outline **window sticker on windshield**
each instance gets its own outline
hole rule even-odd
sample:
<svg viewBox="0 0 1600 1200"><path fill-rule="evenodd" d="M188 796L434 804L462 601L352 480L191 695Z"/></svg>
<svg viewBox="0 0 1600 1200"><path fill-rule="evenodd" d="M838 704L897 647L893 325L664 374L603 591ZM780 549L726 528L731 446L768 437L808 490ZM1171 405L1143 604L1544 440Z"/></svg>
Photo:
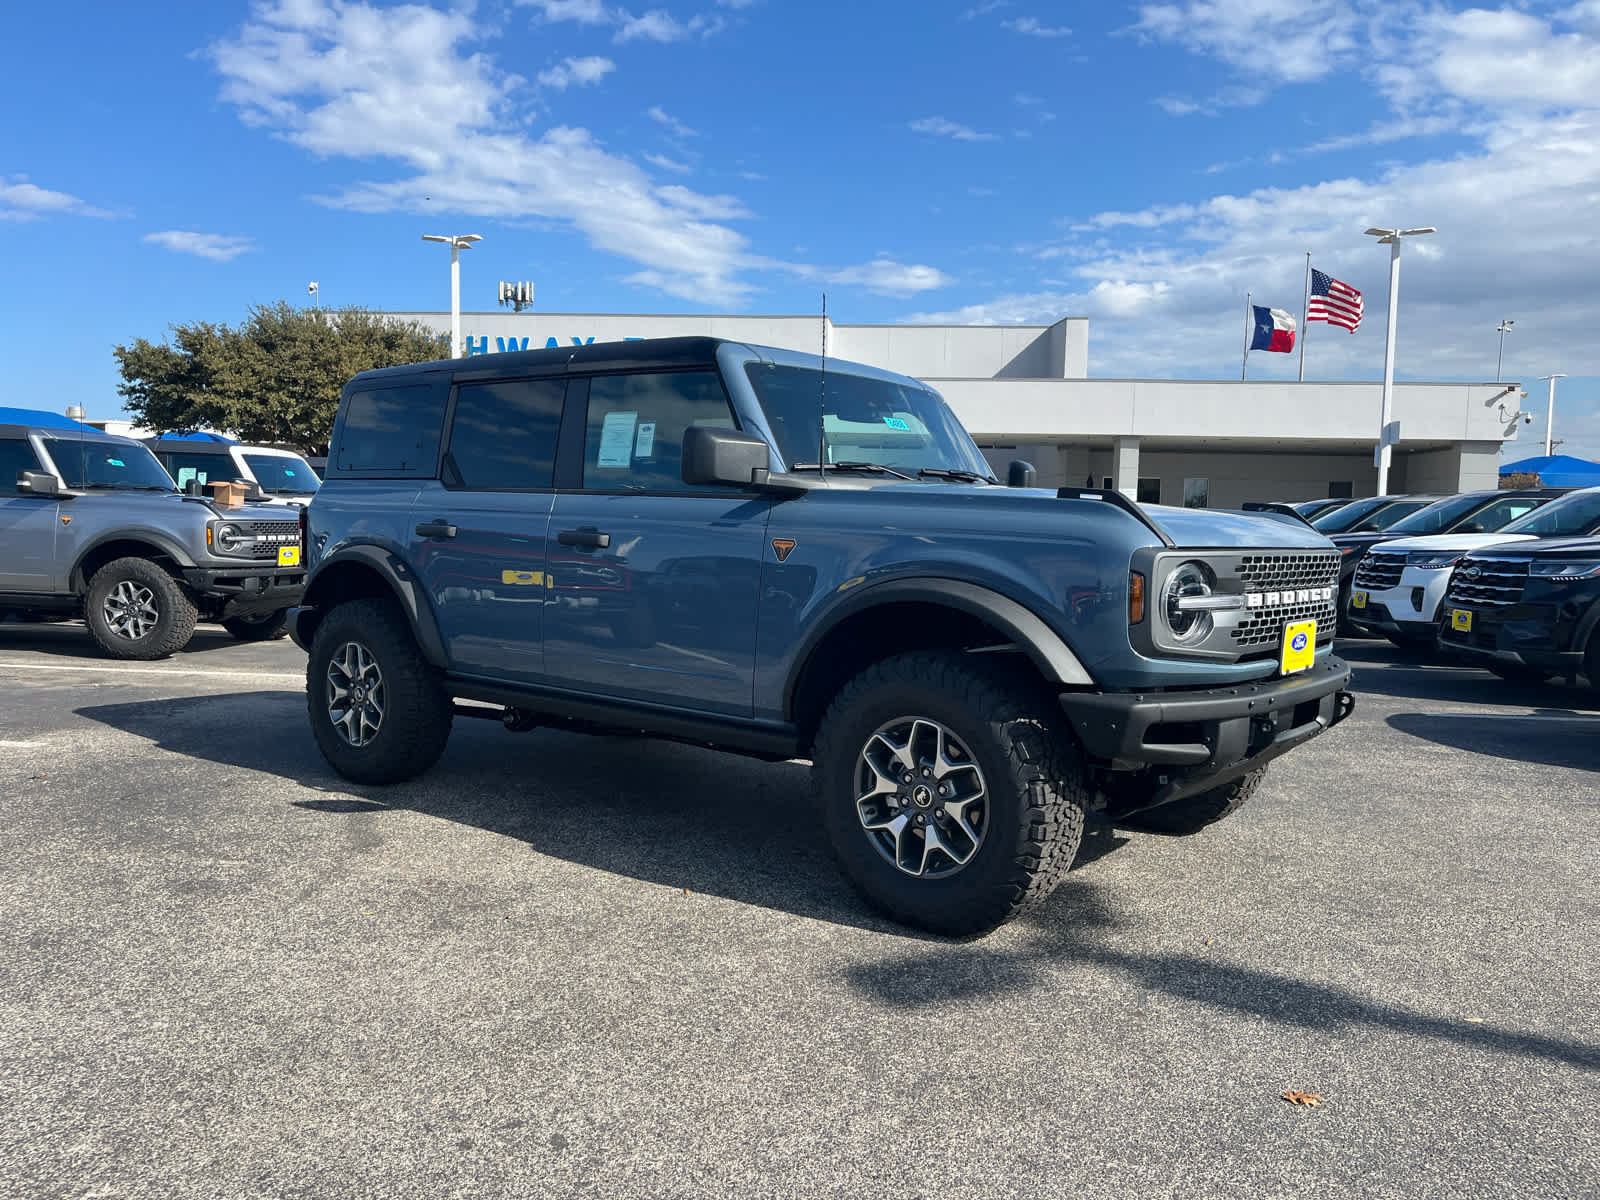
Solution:
<svg viewBox="0 0 1600 1200"><path fill-rule="evenodd" d="M283 473L285 477L292 478L294 477L296 473L294 469L285 467L287 468L283 468Z"/></svg>
<svg viewBox="0 0 1600 1200"><path fill-rule="evenodd" d="M125 462L122 460L113 458L109 458L105 461L111 466L119 468L125 468Z"/></svg>
<svg viewBox="0 0 1600 1200"><path fill-rule="evenodd" d="M650 458L653 453L653 444L656 425L654 421L639 422L634 453L636 458Z"/></svg>
<svg viewBox="0 0 1600 1200"><path fill-rule="evenodd" d="M624 411L606 413L603 424L597 467L625 468L630 465L637 416L637 412Z"/></svg>
<svg viewBox="0 0 1600 1200"><path fill-rule="evenodd" d="M887 426L892 429L910 432L910 426L903 418L887 416L883 418L883 423Z"/></svg>

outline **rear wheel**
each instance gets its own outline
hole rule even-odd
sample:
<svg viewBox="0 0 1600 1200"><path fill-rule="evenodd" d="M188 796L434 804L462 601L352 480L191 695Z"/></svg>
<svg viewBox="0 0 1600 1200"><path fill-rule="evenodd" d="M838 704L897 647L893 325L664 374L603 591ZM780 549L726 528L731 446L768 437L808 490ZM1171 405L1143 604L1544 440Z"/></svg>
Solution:
<svg viewBox="0 0 1600 1200"><path fill-rule="evenodd" d="M223 626L235 639L246 642L273 640L287 636L287 608L267 613L229 618L221 622Z"/></svg>
<svg viewBox="0 0 1600 1200"><path fill-rule="evenodd" d="M952 937L983 933L1044 901L1067 873L1079 845L1088 795L1084 771L1070 733L1045 697L999 668L953 650L902 654L869 667L842 689L824 717L813 753L813 783L828 838L846 877L868 901L898 921Z"/></svg>
<svg viewBox="0 0 1600 1200"><path fill-rule="evenodd" d="M1237 812L1259 788L1268 768L1261 766L1230 782L1186 798L1117 819L1116 824L1132 829L1171 836L1188 836Z"/></svg>
<svg viewBox="0 0 1600 1200"><path fill-rule="evenodd" d="M316 742L327 760L343 776L361 784L393 784L415 777L433 765L443 751L451 729L454 708L437 671L422 656L408 626L390 605L370 599L336 605L318 627L308 656L307 679L308 714Z"/></svg>
<svg viewBox="0 0 1600 1200"><path fill-rule="evenodd" d="M96 643L111 657L128 660L151 660L163 658L185 647L192 636L199 612L183 586L159 565L144 558L128 557L112 561L95 571L85 594L85 622Z"/></svg>

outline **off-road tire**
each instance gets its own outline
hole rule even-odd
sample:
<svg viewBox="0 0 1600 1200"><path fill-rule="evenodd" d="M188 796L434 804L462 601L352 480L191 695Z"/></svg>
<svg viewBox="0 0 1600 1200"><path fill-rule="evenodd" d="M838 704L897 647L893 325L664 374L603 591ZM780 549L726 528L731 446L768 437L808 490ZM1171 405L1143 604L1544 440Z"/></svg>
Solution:
<svg viewBox="0 0 1600 1200"><path fill-rule="evenodd" d="M224 629L237 640L244 642L255 642L275 640L287 636L287 608L255 616L243 616L225 619L221 623Z"/></svg>
<svg viewBox="0 0 1600 1200"><path fill-rule="evenodd" d="M197 607L183 585L159 565L147 559L126 556L102 566L89 581L84 600L84 618L91 636L105 653L117 659L144 661L164 658L182 649L191 640L198 617ZM137 590L148 590L151 604L157 614L153 629L134 640L117 632L108 621L104 610L108 599L124 582Z"/></svg>
<svg viewBox="0 0 1600 1200"><path fill-rule="evenodd" d="M1117 819L1115 823L1126 828L1171 836L1189 836L1237 812L1258 789L1266 774L1267 766L1261 766L1232 781L1184 799Z"/></svg>
<svg viewBox="0 0 1600 1200"><path fill-rule="evenodd" d="M390 784L412 779L432 766L444 751L453 722L453 705L437 670L425 660L407 623L391 604L376 600L357 600L335 606L317 627L307 660L307 709L315 741L330 765L342 776L360 784ZM349 743L330 718L328 674L334 657L350 642L362 646L378 663L385 692L382 719L370 742L358 747Z"/></svg>
<svg viewBox="0 0 1600 1200"><path fill-rule="evenodd" d="M1508 682L1523 684L1536 684L1546 682L1553 673L1540 667L1522 663L1489 662L1484 665L1489 672Z"/></svg>
<svg viewBox="0 0 1600 1200"><path fill-rule="evenodd" d="M813 750L813 791L830 845L845 877L869 903L897 921L948 937L980 935L1045 901L1069 870L1080 842L1089 795L1084 767L1073 736L1046 693L997 663L956 651L902 653L866 668L840 690L822 719ZM952 874L932 878L907 874L879 854L857 811L856 775L863 749L884 724L908 717L940 723L966 747L985 780L983 836L970 860Z"/></svg>

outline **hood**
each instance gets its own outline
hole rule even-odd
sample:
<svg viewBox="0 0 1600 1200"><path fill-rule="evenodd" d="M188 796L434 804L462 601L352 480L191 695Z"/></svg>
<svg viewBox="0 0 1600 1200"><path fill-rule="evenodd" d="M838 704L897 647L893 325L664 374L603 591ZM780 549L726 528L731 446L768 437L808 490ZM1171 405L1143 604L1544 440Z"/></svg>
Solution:
<svg viewBox="0 0 1600 1200"><path fill-rule="evenodd" d="M1534 545L1514 548L1522 555L1534 558L1600 558L1600 537L1574 537L1572 538L1536 539Z"/></svg>
<svg viewBox="0 0 1600 1200"><path fill-rule="evenodd" d="M1180 548L1220 547L1327 548L1332 544L1327 537L1303 522L1286 516L1157 505L1139 505L1145 513Z"/></svg>
<svg viewBox="0 0 1600 1200"><path fill-rule="evenodd" d="M1378 531L1349 534L1342 534L1330 535L1330 539L1334 545L1342 548L1347 547L1369 547L1378 543L1396 540L1396 536L1385 532Z"/></svg>
<svg viewBox="0 0 1600 1200"><path fill-rule="evenodd" d="M1385 543L1382 548L1385 552L1434 551L1457 551L1466 552L1495 545L1535 540L1532 535L1510 535L1489 533L1485 534L1443 534L1393 539Z"/></svg>

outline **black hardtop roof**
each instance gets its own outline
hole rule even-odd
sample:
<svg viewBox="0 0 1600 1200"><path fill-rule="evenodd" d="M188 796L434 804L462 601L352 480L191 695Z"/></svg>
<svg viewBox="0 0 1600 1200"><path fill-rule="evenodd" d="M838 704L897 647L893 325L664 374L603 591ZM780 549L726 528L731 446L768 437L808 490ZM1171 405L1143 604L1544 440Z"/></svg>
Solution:
<svg viewBox="0 0 1600 1200"><path fill-rule="evenodd" d="M358 374L349 383L376 384L389 383L419 373L447 372L463 380L479 374L486 378L524 372L539 373L648 367L679 368L716 365L717 348L725 344L747 345L732 339L704 336L681 336L677 337L592 343L585 345L498 352L488 356L470 355L454 359L444 359L371 370Z"/></svg>
<svg viewBox="0 0 1600 1200"><path fill-rule="evenodd" d="M138 440L121 435L108 433L92 427L85 427L82 431L60 427L19 424L0 424L0 438L21 438L33 434L55 440L105 440L134 445L142 445Z"/></svg>
<svg viewBox="0 0 1600 1200"><path fill-rule="evenodd" d="M180 437L152 437L143 439L143 444L154 450L159 449L220 456L228 456L230 451L237 443L187 440Z"/></svg>

